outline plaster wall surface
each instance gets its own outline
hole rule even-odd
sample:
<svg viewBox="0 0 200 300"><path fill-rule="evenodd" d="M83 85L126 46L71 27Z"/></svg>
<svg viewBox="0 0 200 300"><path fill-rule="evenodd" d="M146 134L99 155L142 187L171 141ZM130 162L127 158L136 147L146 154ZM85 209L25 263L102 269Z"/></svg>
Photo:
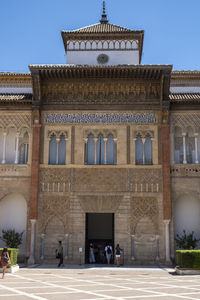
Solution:
<svg viewBox="0 0 200 300"><path fill-rule="evenodd" d="M81 65L99 65L97 58L100 54L105 54L109 56L109 58L108 62L103 65L135 65L139 64L139 52L138 50L134 50L130 51L131 50L116 51L112 50L106 51L100 50L102 51L70 51L66 53L66 63L68 64Z"/></svg>

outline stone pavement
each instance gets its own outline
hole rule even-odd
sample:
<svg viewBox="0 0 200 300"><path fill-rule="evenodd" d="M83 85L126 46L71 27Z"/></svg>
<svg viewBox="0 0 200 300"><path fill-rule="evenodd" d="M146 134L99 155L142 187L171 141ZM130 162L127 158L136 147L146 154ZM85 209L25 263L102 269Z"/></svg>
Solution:
<svg viewBox="0 0 200 300"><path fill-rule="evenodd" d="M186 276L179 276L174 274L174 270L165 268L135 267L87 267L71 266L59 269L54 266L39 266L35 268L23 268L18 272L14 274L6 274L5 279L0 279L0 300L23 300L27 299L50 300L76 300L74 299L95 300L111 299L120 300L139 299L152 300L156 299L158 300L191 299L195 300L200 298L200 275Z"/></svg>

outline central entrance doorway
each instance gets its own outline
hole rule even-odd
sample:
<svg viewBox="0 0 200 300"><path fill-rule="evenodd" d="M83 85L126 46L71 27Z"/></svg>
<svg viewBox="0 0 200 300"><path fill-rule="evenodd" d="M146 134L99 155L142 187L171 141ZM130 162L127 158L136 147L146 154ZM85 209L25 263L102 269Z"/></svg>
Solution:
<svg viewBox="0 0 200 300"><path fill-rule="evenodd" d="M114 250L114 213L86 213L86 241L85 246L86 244L85 253L85 262L89 264L89 248L90 244L93 244L94 248L94 250L95 260L97 264L104 264L106 263L106 259L104 251L106 244L110 244L113 248Z"/></svg>

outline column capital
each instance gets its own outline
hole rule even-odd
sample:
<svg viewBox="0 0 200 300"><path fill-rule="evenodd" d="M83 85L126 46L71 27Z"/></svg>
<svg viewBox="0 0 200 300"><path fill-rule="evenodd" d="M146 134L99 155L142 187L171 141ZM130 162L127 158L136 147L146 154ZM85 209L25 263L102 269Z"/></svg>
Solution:
<svg viewBox="0 0 200 300"><path fill-rule="evenodd" d="M186 135L186 133L182 133L182 136L185 137Z"/></svg>
<svg viewBox="0 0 200 300"><path fill-rule="evenodd" d="M169 225L169 224L171 220L163 220L163 221L165 225Z"/></svg>
<svg viewBox="0 0 200 300"><path fill-rule="evenodd" d="M194 136L197 137L198 137L199 133L194 133Z"/></svg>
<svg viewBox="0 0 200 300"><path fill-rule="evenodd" d="M108 138L103 138L104 142L107 142L108 140Z"/></svg>

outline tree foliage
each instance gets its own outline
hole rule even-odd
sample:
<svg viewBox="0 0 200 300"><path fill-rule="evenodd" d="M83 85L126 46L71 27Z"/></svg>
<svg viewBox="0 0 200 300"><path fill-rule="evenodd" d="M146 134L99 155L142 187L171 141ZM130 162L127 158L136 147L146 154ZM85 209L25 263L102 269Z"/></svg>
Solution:
<svg viewBox="0 0 200 300"><path fill-rule="evenodd" d="M2 236L0 236L0 239L4 241L5 242L7 247L10 248L18 248L22 243L22 238L23 232L19 233L17 232L13 229L14 230L2 230Z"/></svg>
<svg viewBox="0 0 200 300"><path fill-rule="evenodd" d="M192 233L188 234L187 235L185 230L183 230L183 234L181 235L177 234L175 239L176 243L180 250L181 249L192 249L190 248L194 249L197 245L197 244L200 240L200 239L197 239L193 236L194 234L193 230Z"/></svg>

